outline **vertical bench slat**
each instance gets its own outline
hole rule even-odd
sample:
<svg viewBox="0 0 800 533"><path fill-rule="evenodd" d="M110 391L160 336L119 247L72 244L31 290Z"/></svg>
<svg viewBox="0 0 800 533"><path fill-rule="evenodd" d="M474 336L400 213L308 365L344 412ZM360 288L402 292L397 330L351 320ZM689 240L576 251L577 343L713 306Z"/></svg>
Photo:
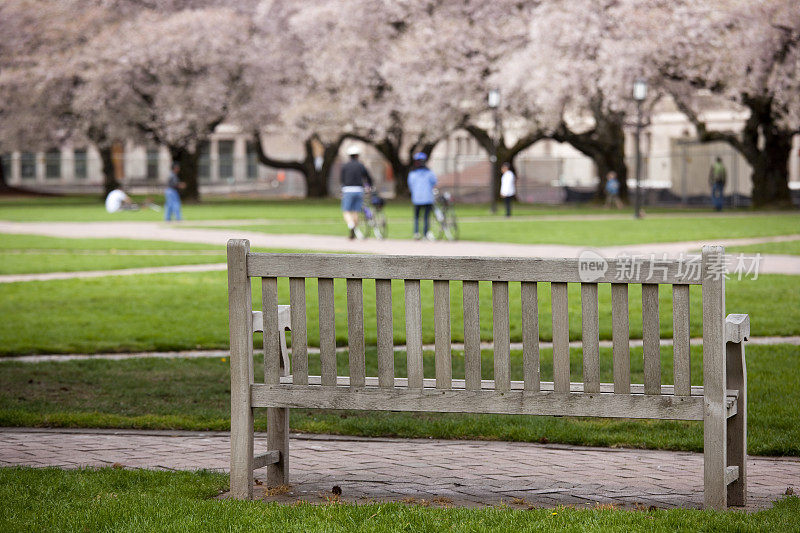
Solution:
<svg viewBox="0 0 800 533"><path fill-rule="evenodd" d="M537 282L522 282L521 287L522 321L523 353L523 377L525 390L540 391L540 369L539 346L538 301Z"/></svg>
<svg viewBox="0 0 800 533"><path fill-rule="evenodd" d="M475 281L462 281L463 307L464 343L465 373L465 386L467 390L479 390L481 386L481 359L480 336L479 299L479 283Z"/></svg>
<svg viewBox="0 0 800 533"><path fill-rule="evenodd" d="M407 364L408 388L423 388L423 362L421 308L420 280L404 280L405 296L406 338Z"/></svg>
<svg viewBox="0 0 800 533"><path fill-rule="evenodd" d="M583 379L585 392L599 392L600 388L599 357L599 324L598 301L598 285L594 283L581 283L582 314L582 333Z"/></svg>
<svg viewBox="0 0 800 533"><path fill-rule="evenodd" d="M350 387L363 387L365 383L365 356L363 310L363 288L361 279L347 279L348 335Z"/></svg>
<svg viewBox="0 0 800 533"><path fill-rule="evenodd" d="M494 378L496 390L505 391L510 390L510 336L509 315L508 282L504 281L492 281L493 316Z"/></svg>
<svg viewBox="0 0 800 533"><path fill-rule="evenodd" d="M452 384L451 342L450 299L450 281L436 280L433 282L434 304L435 338L435 358L436 384L437 388L450 389Z"/></svg>
<svg viewBox="0 0 800 533"><path fill-rule="evenodd" d="M318 278L319 320L320 352L321 374L321 382L323 386L336 386L337 368L335 338L335 318L334 285L333 278Z"/></svg>
<svg viewBox="0 0 800 533"><path fill-rule="evenodd" d="M673 285L673 359L674 381L674 394L680 396L689 396L691 391L691 381L690 326L689 285Z"/></svg>
<svg viewBox="0 0 800 533"><path fill-rule="evenodd" d="M376 304L377 326L377 349L379 386L390 388L394 386L394 356L393 333L392 298L391 279L376 279Z"/></svg>
<svg viewBox="0 0 800 533"><path fill-rule="evenodd" d="M569 392L570 386L569 327L568 300L568 287L566 282L552 282L551 287L553 334L553 356L554 392Z"/></svg>
<svg viewBox="0 0 800 533"><path fill-rule="evenodd" d="M290 314L292 337L291 366L294 384L303 385L308 385L308 361L307 338L306 309L305 278L297 278L291 277L289 281L291 314Z"/></svg>
<svg viewBox="0 0 800 533"><path fill-rule="evenodd" d="M620 394L630 394L630 388L629 316L628 299L628 284L611 284L612 304L612 327L613 361L614 392Z"/></svg>
<svg viewBox="0 0 800 533"><path fill-rule="evenodd" d="M656 395L661 394L660 336L658 290L658 284L642 284L642 310L644 369L644 393Z"/></svg>
<svg viewBox="0 0 800 533"><path fill-rule="evenodd" d="M278 307L277 278L271 277L262 279L262 303L264 358L265 384L279 384L281 375L281 344L278 326Z"/></svg>

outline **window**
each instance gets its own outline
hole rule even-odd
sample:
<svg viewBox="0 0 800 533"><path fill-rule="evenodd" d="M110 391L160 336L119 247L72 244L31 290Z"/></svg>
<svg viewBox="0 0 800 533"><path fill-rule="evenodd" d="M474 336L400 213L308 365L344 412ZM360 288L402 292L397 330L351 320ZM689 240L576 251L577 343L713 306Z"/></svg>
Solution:
<svg viewBox="0 0 800 533"><path fill-rule="evenodd" d="M247 164L246 175L247 179L256 179L258 176L258 161L256 152L256 148L254 142L248 141L246 145Z"/></svg>
<svg viewBox="0 0 800 533"><path fill-rule="evenodd" d="M230 140L218 141L218 171L220 179L233 179L233 159L234 141Z"/></svg>
<svg viewBox="0 0 800 533"><path fill-rule="evenodd" d="M51 149L45 153L45 177L48 179L59 179L61 176L61 154L59 149Z"/></svg>
<svg viewBox="0 0 800 533"><path fill-rule="evenodd" d="M159 175L159 161L160 157L159 148L147 148L146 155L146 178L149 180L154 180L158 179Z"/></svg>
<svg viewBox="0 0 800 533"><path fill-rule="evenodd" d="M36 178L36 155L32 152L22 152L20 156L20 175L22 179L32 180Z"/></svg>
<svg viewBox="0 0 800 533"><path fill-rule="evenodd" d="M0 155L0 161L2 164L2 170L3 176L7 184L10 181L12 172L12 154L7 153Z"/></svg>
<svg viewBox="0 0 800 533"><path fill-rule="evenodd" d="M88 168L87 149L75 149L74 152L74 175L76 179L86 179L88 176Z"/></svg>
<svg viewBox="0 0 800 533"><path fill-rule="evenodd" d="M200 144L198 150L198 176L201 181L209 181L211 177L210 143L206 141Z"/></svg>

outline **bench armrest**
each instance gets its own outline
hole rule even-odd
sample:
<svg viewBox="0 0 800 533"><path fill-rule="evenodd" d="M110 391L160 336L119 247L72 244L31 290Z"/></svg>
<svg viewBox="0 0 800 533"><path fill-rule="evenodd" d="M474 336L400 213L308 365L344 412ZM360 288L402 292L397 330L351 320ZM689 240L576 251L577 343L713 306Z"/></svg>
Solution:
<svg viewBox="0 0 800 533"><path fill-rule="evenodd" d="M730 314L726 316L725 327L725 342L740 343L746 341L750 335L750 320L748 314Z"/></svg>

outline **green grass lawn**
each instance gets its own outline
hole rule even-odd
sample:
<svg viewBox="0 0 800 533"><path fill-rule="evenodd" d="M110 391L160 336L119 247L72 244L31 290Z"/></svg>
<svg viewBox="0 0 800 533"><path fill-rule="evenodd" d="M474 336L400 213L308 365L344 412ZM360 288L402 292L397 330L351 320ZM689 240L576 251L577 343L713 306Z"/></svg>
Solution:
<svg viewBox="0 0 800 533"><path fill-rule="evenodd" d="M245 198L231 199L207 198L201 204L184 203L182 213L186 221L246 219L292 220L321 220L342 221L340 203L338 199L310 199L296 200L286 199L272 200ZM40 198L5 198L0 198L0 220L19 221L157 221L163 219L163 214L150 210L123 212L109 214L105 210L103 202L99 198L83 197ZM576 215L596 213L610 213L591 206L561 206L519 205L514 214L521 215ZM389 216L407 217L411 209L409 200L389 201L386 209ZM458 207L459 213L464 216L490 216L488 205L465 204ZM163 205L163 197L155 197L154 202ZM617 214L624 217L629 210Z"/></svg>
<svg viewBox="0 0 800 533"><path fill-rule="evenodd" d="M22 274L103 270L226 262L226 249L224 245L124 239L87 238L81 239L62 238L32 235L0 234L0 274ZM254 248L253 251L291 252L292 250Z"/></svg>
<svg viewBox="0 0 800 533"><path fill-rule="evenodd" d="M601 219L578 219L558 220L551 217L541 220L523 216L510 219L499 217L466 217L459 211L460 218L459 225L461 240L538 244L584 245L596 247L629 244L701 240L709 241L726 238L747 238L800 233L800 214L771 214L747 216L733 215L686 214L655 216L639 220L628 217ZM344 235L344 226L336 220L315 220L307 219L281 223L276 222L237 226L236 229L276 234L298 233L305 234ZM389 238L412 238L412 220L409 212L397 215L391 210L389 214Z"/></svg>
<svg viewBox="0 0 800 533"><path fill-rule="evenodd" d="M753 513L734 511L667 510L627 511L611 509L578 509L561 507L553 509L518 509L503 507L481 509L433 508L397 503L374 503L359 505L333 503L316 505L305 503L286 505L256 501L219 500L213 498L228 488L228 476L209 472L170 472L139 470L89 469L64 471L58 469L2 468L0 472L0 528L4 531L198 531L321 531L332 532L375 531L550 531L558 530L595 532L666 531L733 531L752 532L797 530L800 499L791 497L780 499L769 509Z"/></svg>
<svg viewBox="0 0 800 533"><path fill-rule="evenodd" d="M767 243L743 246L730 247L726 250L730 253L744 253L753 254L757 253L766 254L800 255L800 240L796 240L794 241Z"/></svg>
<svg viewBox="0 0 800 533"><path fill-rule="evenodd" d="M601 246L683 240L710 240L722 238L754 237L800 233L800 215L793 213L730 211L722 215L711 214L706 210L650 209L645 220L633 220L629 211L615 212L592 206L543 206L519 204L515 210L515 217L510 219L491 215L486 205L457 205L462 240L522 243L561 244ZM184 217L187 223L213 220L252 219L255 224L238 228L273 233L306 233L340 235L345 233L338 200L308 200L210 199L200 204L187 204L184 208ZM163 215L149 210L108 214L97 199L80 198L0 200L0 220L21 221L160 221ZM390 225L389 234L391 238L411 238L411 208L407 199L388 202L386 210ZM599 215L600 219L582 220L573 218L580 215Z"/></svg>
<svg viewBox="0 0 800 533"><path fill-rule="evenodd" d="M190 243L174 243L162 241L141 241L126 239L70 239L31 235L0 234L0 274L13 274L99 270L226 262L225 247Z"/></svg>
<svg viewBox="0 0 800 533"><path fill-rule="evenodd" d="M225 272L163 274L0 284L0 314L5 318L0 324L0 355L43 353L82 353L201 349L225 349L228 345L227 284ZM727 311L750 313L753 335L800 335L800 310L796 296L800 291L800 276L762 275L756 280L732 280L727 283ZM367 280L364 284L365 333L367 344L376 344L376 318L374 282ZM394 340L398 345L405 342L403 282L393 281ZM336 334L339 345L347 344L345 280L336 280ZM307 287L308 338L311 345L318 345L318 318L316 280L309 280ZM452 336L454 341L463 341L461 284L454 281L451 285ZM426 343L433 343L433 309L432 282L423 280L423 338ZM485 341L492 337L491 284L481 282L481 336ZM549 340L552 336L549 284L542 283L539 290L541 339ZM569 284L570 337L578 340L581 335L579 284ZM610 285L600 284L600 338L611 339ZM511 339L521 341L520 304L520 283L510 283ZM660 295L661 336L667 338L672 336L671 289L662 285ZM630 291L630 331L633 338L641 338L641 291L634 285ZM691 330L693 337L702 335L701 290L696 286L691 289ZM281 303L289 304L288 281L282 278L279 289ZM260 309L260 283L253 282L254 306Z"/></svg>
<svg viewBox="0 0 800 533"><path fill-rule="evenodd" d="M183 359L90 360L49 363L0 362L0 426L106 427L111 428L229 430L230 379L228 358ZM701 422L527 416L373 412L292 409L291 426L294 431L368 436L462 438L701 451L703 446ZM748 394L748 452L757 455L800 455L800 388L800 346L780 345L747 347ZM631 381L642 383L642 349L631 349ZM702 384L702 349L692 347L692 384ZM662 348L662 383L672 384L671 348ZM601 380L612 382L611 349L601 349ZM571 350L571 380L582 381L581 350ZM546 349L541 352L542 380L552 380L552 350ZM482 352L482 378L491 380L493 371L492 352ZM522 380L521 352L512 352L511 379ZM456 351L453 356L453 378L464 378L463 353ZM367 375L377 376L377 357L374 347L367 352ZM395 359L395 376L406 376L405 352L397 352ZM424 376L435 377L433 352L424 353ZM256 429L266 430L266 411L257 410ZM347 355L343 352L338 355L339 373L347 376ZM319 375L319 356L310 354L310 373ZM263 379L263 367L257 362L257 379Z"/></svg>

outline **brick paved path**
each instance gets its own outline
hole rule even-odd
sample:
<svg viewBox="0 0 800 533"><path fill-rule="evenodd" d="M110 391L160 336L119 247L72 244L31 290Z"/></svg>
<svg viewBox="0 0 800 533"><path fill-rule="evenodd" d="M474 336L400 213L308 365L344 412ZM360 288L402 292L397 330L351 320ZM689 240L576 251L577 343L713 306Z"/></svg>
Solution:
<svg viewBox="0 0 800 533"><path fill-rule="evenodd" d="M343 501L423 499L436 504L475 506L505 504L516 506L594 505L605 502L626 507L699 507L702 503L702 455L695 453L563 446L519 443L409 439L371 439L347 437L293 435L290 446L291 484L290 492L266 498L286 502L301 499L318 502L330 497L333 485L341 487ZM0 466L19 465L68 467L122 465L135 468L227 470L229 459L229 436L225 433L43 430L8 428L0 430ZM788 486L800 489L800 458L751 458L748 462L750 494L748 509L764 508L784 494ZM256 440L256 451L265 450L266 437L259 433ZM265 470L257 470L256 478L265 479ZM257 486L257 495L264 496L263 486Z"/></svg>

